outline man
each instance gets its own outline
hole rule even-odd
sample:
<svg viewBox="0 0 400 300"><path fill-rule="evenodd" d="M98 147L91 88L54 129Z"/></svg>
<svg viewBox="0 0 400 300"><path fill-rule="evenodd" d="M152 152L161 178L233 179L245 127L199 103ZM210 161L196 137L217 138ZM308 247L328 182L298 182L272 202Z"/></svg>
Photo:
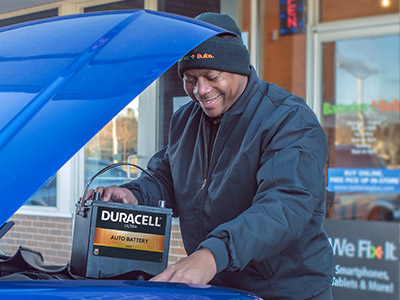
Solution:
<svg viewBox="0 0 400 300"><path fill-rule="evenodd" d="M167 203L179 217L183 239L188 256L152 279L156 281L164 281L212 284L237 288L253 292L266 299L331 299L331 285L333 257L331 248L326 235L321 227L325 210L325 190L324 167L327 146L324 133L316 117L302 99L273 84L261 81L249 63L249 54L241 39L241 31L231 18L224 14L205 13L196 18L234 32L211 38L193 50L178 63L178 70L186 92L193 100L174 114L171 121L168 146L153 156L148 165L148 169L157 179L163 188ZM103 200L148 205L155 205L161 196L154 180L143 174L139 179L123 186L101 187L96 190L102 194Z"/></svg>

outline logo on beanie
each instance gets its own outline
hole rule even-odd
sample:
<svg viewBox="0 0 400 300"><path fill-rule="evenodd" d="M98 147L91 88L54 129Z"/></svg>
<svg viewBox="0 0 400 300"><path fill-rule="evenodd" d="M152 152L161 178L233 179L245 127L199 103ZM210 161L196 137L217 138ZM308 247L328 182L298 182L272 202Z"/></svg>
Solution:
<svg viewBox="0 0 400 300"><path fill-rule="evenodd" d="M211 59L215 57L211 54L207 53L202 54L200 53L195 54L187 55L181 58L180 61L184 60L182 61L197 59Z"/></svg>
<svg viewBox="0 0 400 300"><path fill-rule="evenodd" d="M203 55L199 53L196 55L197 60L198 59L206 59L213 58L215 57L211 54L205 53Z"/></svg>

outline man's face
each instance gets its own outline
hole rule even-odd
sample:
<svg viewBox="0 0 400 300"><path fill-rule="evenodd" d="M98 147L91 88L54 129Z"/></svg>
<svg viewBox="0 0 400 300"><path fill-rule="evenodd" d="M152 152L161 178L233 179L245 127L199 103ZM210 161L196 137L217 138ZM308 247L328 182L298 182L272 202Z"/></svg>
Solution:
<svg viewBox="0 0 400 300"><path fill-rule="evenodd" d="M214 118L221 116L233 105L243 92L247 84L248 77L238 74L232 73L209 69L189 69L184 72L183 76L184 90L194 101L198 103L207 116Z"/></svg>

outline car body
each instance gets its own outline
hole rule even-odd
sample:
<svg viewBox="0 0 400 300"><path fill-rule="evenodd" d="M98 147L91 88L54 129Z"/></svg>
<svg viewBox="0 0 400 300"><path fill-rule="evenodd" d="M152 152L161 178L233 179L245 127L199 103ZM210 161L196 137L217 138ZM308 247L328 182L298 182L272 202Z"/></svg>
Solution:
<svg viewBox="0 0 400 300"><path fill-rule="evenodd" d="M56 184L55 179L48 179L124 107L187 52L208 38L225 31L217 27L190 19L165 13L138 10L134 11L106 12L67 16L41 20L0 28L0 97L3 107L0 111L0 158L2 169L0 173L1 196L0 224L3 230L8 227L7 220L30 198L31 204L54 205L50 195ZM242 291L205 285L196 285L124 280L104 280L81 278L72 280L3 280L0 276L0 299L200 299L260 299L255 295ZM122 169L112 178L103 178L103 184L114 183L125 173ZM48 193L37 200L32 196L43 184ZM0 268L6 264L7 260L0 262ZM29 170L29 172L20 172L16 170Z"/></svg>
<svg viewBox="0 0 400 300"><path fill-rule="evenodd" d="M192 285L173 283L164 283L137 281L119 280L64 280L60 281L46 280L38 281L0 281L0 295L1 299L13 300L24 299L36 300L55 299L92 299L113 300L117 299L132 300L154 299L161 300L233 300L237 299L246 300L251 300L261 299L254 295L236 290L223 288L207 285Z"/></svg>
<svg viewBox="0 0 400 300"><path fill-rule="evenodd" d="M329 215L328 215L330 219L351 220L387 221L388 222L395 221L400 222L400 198L399 194L368 193L337 193L334 200L333 206Z"/></svg>

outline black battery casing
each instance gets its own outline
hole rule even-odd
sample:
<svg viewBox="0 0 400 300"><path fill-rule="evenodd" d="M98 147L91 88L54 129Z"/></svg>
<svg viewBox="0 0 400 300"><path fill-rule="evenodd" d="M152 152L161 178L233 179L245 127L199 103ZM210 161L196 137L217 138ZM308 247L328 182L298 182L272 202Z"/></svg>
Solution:
<svg viewBox="0 0 400 300"><path fill-rule="evenodd" d="M88 200L82 205L77 203L74 226L71 259L71 272L76 275L93 278L109 278L133 271L142 271L154 275L161 273L167 266L170 239L172 210L167 208L152 207L94 200Z"/></svg>

